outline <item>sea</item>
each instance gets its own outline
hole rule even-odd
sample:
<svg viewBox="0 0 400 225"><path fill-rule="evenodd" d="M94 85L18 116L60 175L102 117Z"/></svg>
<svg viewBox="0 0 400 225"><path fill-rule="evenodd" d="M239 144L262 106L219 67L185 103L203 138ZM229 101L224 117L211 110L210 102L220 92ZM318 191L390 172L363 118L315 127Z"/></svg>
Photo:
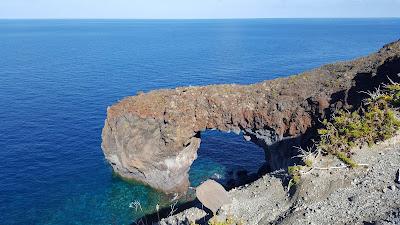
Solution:
<svg viewBox="0 0 400 225"><path fill-rule="evenodd" d="M127 96L162 88L228 83L247 84L295 74L329 63L356 58L377 51L382 45L400 39L400 19L251 19L233 20L0 20L0 224L76 224L131 224L146 213L154 213L157 205L168 206L170 198L146 186L133 182L124 181L114 174L104 158L101 148L101 134L106 116L106 108ZM255 173L264 162L264 151L254 144L246 141L239 135L206 130L202 135L202 143L196 160L190 170L191 185L195 186L211 177L226 178L233 169L240 168Z"/></svg>

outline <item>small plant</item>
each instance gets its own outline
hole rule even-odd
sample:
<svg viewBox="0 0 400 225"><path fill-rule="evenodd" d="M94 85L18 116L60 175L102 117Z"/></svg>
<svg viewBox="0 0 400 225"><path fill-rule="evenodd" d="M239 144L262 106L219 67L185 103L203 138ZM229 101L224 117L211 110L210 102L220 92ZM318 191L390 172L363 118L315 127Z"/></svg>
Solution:
<svg viewBox="0 0 400 225"><path fill-rule="evenodd" d="M136 213L137 212L140 210L141 213L143 213L143 210L141 204L138 200L134 200L136 201L130 203L129 206L129 208L134 208ZM147 225L148 224L147 221L146 217L143 218L145 219L144 222L142 217L139 221L138 221L134 224L143 224Z"/></svg>
<svg viewBox="0 0 400 225"><path fill-rule="evenodd" d="M310 167L314 166L313 165L313 162L318 158L319 154L319 150L314 148L316 146L311 146L313 147L308 147L305 149L304 149L300 147L294 147L297 148L299 150L299 154L292 158L301 158L301 159L305 166Z"/></svg>
<svg viewBox="0 0 400 225"><path fill-rule="evenodd" d="M358 167L358 164L355 162L350 158L345 154L347 153L342 152L338 152L336 155L340 160L352 168Z"/></svg>
<svg viewBox="0 0 400 225"><path fill-rule="evenodd" d="M313 161L310 159L306 159L304 162L307 167L312 167L313 165Z"/></svg>
<svg viewBox="0 0 400 225"><path fill-rule="evenodd" d="M215 216L209 220L208 223L210 225L241 225L244 223L240 222L239 222L233 218L234 217L229 216L223 221L218 221L218 220Z"/></svg>
<svg viewBox="0 0 400 225"><path fill-rule="evenodd" d="M141 204L138 200L134 200L136 201L132 202L129 204L129 208L134 208L136 212L140 209L141 212L143 212L141 205Z"/></svg>
<svg viewBox="0 0 400 225"><path fill-rule="evenodd" d="M297 166L297 165L295 166L289 166L288 169L288 174L289 174L291 178L288 185L288 190L290 190L292 186L294 186L301 182L301 171L303 167L301 166Z"/></svg>
<svg viewBox="0 0 400 225"><path fill-rule="evenodd" d="M176 206L178 202L179 201L176 201L170 205L171 212L170 210L169 216L175 215L174 214L177 210Z"/></svg>
<svg viewBox="0 0 400 225"><path fill-rule="evenodd" d="M387 93L386 101L390 102L391 103L393 107L399 107L400 105L400 84L392 81L392 80L388 79L390 80L390 84L383 85Z"/></svg>
<svg viewBox="0 0 400 225"><path fill-rule="evenodd" d="M156 204L156 209L157 213L158 221L160 221L160 214L159 216L160 205L158 204Z"/></svg>

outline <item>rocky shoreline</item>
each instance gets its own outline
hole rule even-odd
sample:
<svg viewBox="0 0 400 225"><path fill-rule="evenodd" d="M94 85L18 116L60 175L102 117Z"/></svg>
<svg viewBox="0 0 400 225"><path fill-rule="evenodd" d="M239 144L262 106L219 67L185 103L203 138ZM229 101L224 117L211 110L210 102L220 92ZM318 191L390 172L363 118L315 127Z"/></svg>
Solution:
<svg viewBox="0 0 400 225"><path fill-rule="evenodd" d="M383 225L400 224L400 184L396 182L397 172L400 168L400 135L393 138L371 148L358 149L353 157L356 162L369 164L366 166L354 169L343 167L343 163L334 157L323 157L318 162L320 170L314 170L303 176L301 181L294 190L288 191L287 186L283 181L284 171L277 171L265 175L258 180L250 184L233 189L228 193L233 202L222 207L218 214L219 218L232 217L244 224L316 224L358 224L362 225L369 224ZM164 225L187 224L206 224L211 215L199 207L193 207L173 216L161 220L159 224Z"/></svg>

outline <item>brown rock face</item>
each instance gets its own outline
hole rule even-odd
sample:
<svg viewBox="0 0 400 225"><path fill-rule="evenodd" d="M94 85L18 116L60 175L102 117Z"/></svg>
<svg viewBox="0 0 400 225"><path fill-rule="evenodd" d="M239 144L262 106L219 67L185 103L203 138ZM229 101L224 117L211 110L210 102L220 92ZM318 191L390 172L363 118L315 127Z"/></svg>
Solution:
<svg viewBox="0 0 400 225"><path fill-rule="evenodd" d="M189 184L188 171L197 154L200 143L200 132L209 129L217 129L223 131L243 132L244 137L265 148L269 169L273 170L285 167L293 162L291 157L297 153L291 146L300 145L310 140L320 119L330 114L333 110L344 107L357 107L365 96L359 91L372 90L383 82L387 81L387 76L396 81L400 72L400 41L385 45L378 53L352 61L328 65L299 75L267 81L251 85L212 85L200 87L182 87L174 89L153 91L148 93L126 98L107 109L107 117L102 135L103 140L102 147L106 158L116 172L123 177L137 180L168 193L186 191Z"/></svg>

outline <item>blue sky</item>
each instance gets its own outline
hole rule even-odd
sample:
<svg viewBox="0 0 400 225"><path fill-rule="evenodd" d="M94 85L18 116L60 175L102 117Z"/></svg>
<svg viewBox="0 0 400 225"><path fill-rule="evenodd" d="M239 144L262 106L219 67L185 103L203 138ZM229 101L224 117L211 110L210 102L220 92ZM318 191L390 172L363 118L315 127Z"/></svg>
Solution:
<svg viewBox="0 0 400 225"><path fill-rule="evenodd" d="M149 19L172 18L272 18L313 17L400 17L400 0L0 0L0 18L138 18Z"/></svg>

